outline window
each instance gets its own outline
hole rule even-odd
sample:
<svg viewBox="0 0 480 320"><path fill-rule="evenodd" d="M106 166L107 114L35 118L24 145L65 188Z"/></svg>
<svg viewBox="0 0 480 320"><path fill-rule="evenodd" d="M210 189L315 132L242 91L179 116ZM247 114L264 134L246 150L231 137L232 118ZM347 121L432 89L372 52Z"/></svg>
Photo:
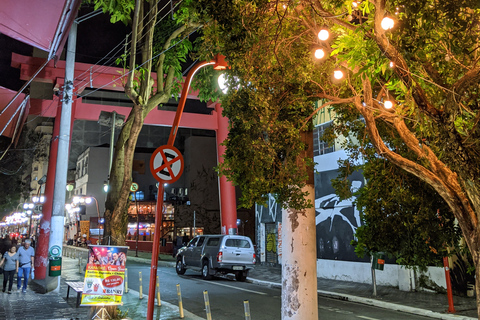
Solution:
<svg viewBox="0 0 480 320"><path fill-rule="evenodd" d="M203 245L205 238L206 237L199 237L198 244L197 242L197 247L199 247Z"/></svg>
<svg viewBox="0 0 480 320"><path fill-rule="evenodd" d="M195 247L196 244L198 240L198 238L195 238L193 239L189 242L187 246L190 247Z"/></svg>
<svg viewBox="0 0 480 320"><path fill-rule="evenodd" d="M83 162L82 175L83 177L86 173L87 175L88 159L89 158L85 158Z"/></svg>
<svg viewBox="0 0 480 320"><path fill-rule="evenodd" d="M225 246L229 247L246 248L250 248L250 242L244 239L227 239Z"/></svg>
<svg viewBox="0 0 480 320"><path fill-rule="evenodd" d="M332 122L329 122L315 127L313 133L313 140L314 156L316 156L334 152L335 150L334 144L330 146L327 142L321 140L326 129L330 127Z"/></svg>
<svg viewBox="0 0 480 320"><path fill-rule="evenodd" d="M218 237L216 238L210 238L207 243L207 246L218 246L219 242L219 238Z"/></svg>
<svg viewBox="0 0 480 320"><path fill-rule="evenodd" d="M78 162L77 164L76 173L76 177L77 179L81 177L81 162Z"/></svg>

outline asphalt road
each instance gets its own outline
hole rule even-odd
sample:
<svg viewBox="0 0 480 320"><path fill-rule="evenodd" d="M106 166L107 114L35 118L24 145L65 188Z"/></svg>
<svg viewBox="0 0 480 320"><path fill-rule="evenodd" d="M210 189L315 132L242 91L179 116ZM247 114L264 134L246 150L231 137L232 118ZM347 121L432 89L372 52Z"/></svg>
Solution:
<svg viewBox="0 0 480 320"><path fill-rule="evenodd" d="M183 307L190 312L200 317L206 318L203 291L207 291L209 296L211 311L213 319L237 320L244 320L244 299L249 301L251 318L257 320L264 320L281 319L281 290L255 284L238 282L227 278L218 278L208 281L202 279L199 273L188 270L182 277L177 275L174 267L159 267L156 273L159 277L161 300L178 306L177 284L180 285L182 295ZM361 320L378 320L382 319L397 320L406 319L410 320L431 319L429 318L355 303L322 297L318 297L319 319L326 320ZM139 291L139 272L142 272L143 293L148 295L148 287L150 275L150 265L133 262L127 262L128 282L129 290Z"/></svg>

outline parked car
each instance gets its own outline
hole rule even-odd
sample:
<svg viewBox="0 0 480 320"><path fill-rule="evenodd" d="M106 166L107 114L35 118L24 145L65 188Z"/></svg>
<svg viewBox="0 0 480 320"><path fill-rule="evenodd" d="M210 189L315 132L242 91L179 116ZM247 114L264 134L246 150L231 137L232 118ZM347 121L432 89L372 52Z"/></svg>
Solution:
<svg viewBox="0 0 480 320"><path fill-rule="evenodd" d="M245 236L237 235L200 235L195 237L185 246L179 249L176 258L176 273L182 276L188 268L202 273L202 279L209 280L216 274L221 274L234 273L237 281L245 281L249 272L255 265L256 259L254 247L250 238Z"/></svg>

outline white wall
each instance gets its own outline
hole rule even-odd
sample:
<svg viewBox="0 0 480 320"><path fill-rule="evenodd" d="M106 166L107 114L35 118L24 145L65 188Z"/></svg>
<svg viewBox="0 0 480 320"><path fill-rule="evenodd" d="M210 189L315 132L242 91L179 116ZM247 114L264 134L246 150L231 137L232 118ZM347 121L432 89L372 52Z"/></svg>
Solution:
<svg viewBox="0 0 480 320"><path fill-rule="evenodd" d="M354 262L334 260L325 260L317 259L317 277L320 278L371 284L372 283L370 263L364 262ZM392 286L397 287L401 290L408 291L415 289L414 273L410 270L398 265L390 264L385 264L383 271L376 270L376 281L377 285ZM443 268L437 267L428 267L427 272L423 273L432 281L442 288L446 288L446 282Z"/></svg>

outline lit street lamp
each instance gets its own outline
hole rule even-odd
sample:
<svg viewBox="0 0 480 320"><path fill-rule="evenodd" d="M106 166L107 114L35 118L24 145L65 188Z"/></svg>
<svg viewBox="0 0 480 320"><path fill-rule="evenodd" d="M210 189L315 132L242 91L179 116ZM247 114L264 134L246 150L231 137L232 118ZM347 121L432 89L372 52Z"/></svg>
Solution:
<svg viewBox="0 0 480 320"><path fill-rule="evenodd" d="M37 193L37 196L32 197L33 205L33 212L37 214L38 215L32 218L36 219L33 221L38 221L39 215L43 213L43 209L40 204L44 203L45 201L45 196L41 195L40 197ZM29 235L31 230L31 225L29 222ZM32 229L35 230L36 230L36 222L35 224L35 228ZM30 218L31 220L32 216L30 213ZM34 233L36 232L32 232L32 234ZM40 187L39 190L40 192ZM38 212L41 211L42 211L42 212Z"/></svg>
<svg viewBox="0 0 480 320"><path fill-rule="evenodd" d="M35 209L35 204L33 203L24 203L23 206L23 208L25 212L28 216L28 222L27 235L26 239L30 238L31 228L31 219L33 212L34 207Z"/></svg>
<svg viewBox="0 0 480 320"><path fill-rule="evenodd" d="M101 222L100 218L99 207L98 202L96 198L92 196L88 196L78 195L72 198L72 202L74 206L86 204L91 204L93 200L94 202L95 200L97 215L97 219L98 237L99 237L98 241L100 242L100 236L104 233L100 231L104 229L100 227Z"/></svg>

